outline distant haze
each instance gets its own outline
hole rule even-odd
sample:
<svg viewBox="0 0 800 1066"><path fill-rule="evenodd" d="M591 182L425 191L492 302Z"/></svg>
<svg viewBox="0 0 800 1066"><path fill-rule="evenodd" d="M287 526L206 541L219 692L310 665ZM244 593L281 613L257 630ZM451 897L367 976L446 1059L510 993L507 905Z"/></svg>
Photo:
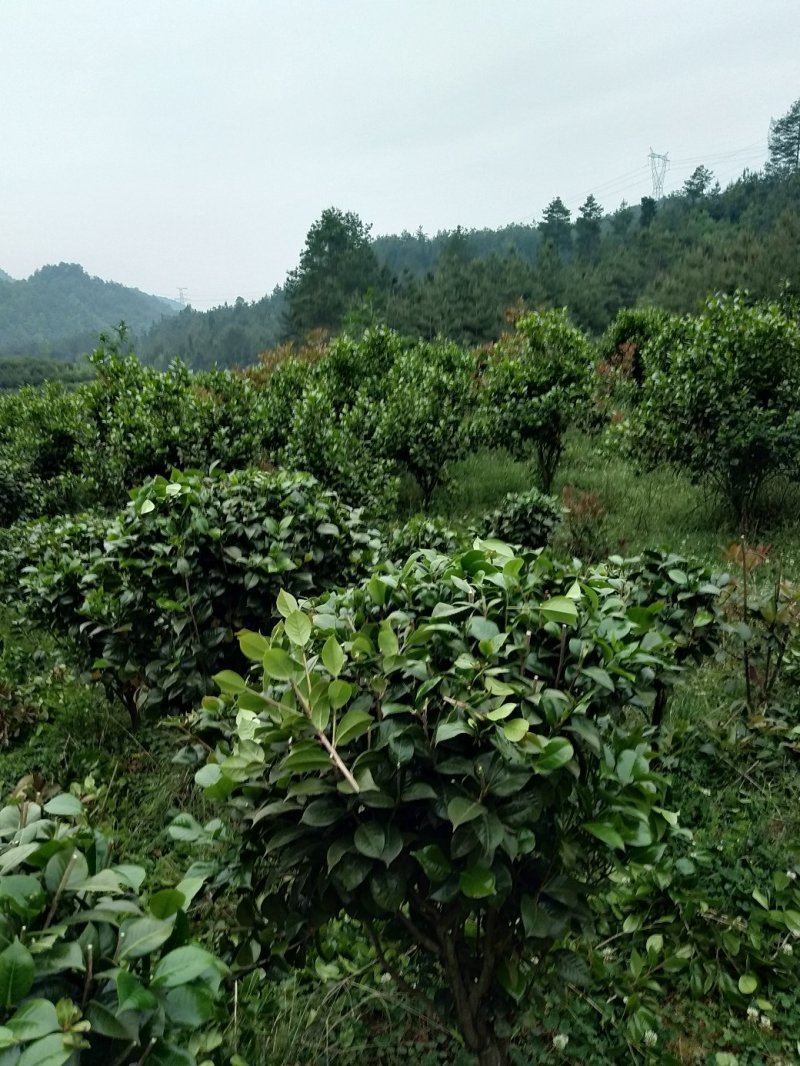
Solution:
<svg viewBox="0 0 800 1066"><path fill-rule="evenodd" d="M547 202L559 194L574 211L591 191L607 210L650 193L648 150L671 153L664 191L677 189L699 162L710 166L722 183L765 162L768 119L782 115L800 94L800 5L786 0L644 3L639 0L493 0L145 0L0 0L0 268L20 278L46 263L80 262L89 273L175 299L181 286L195 308L259 297L281 282L297 260L306 232L327 205L355 211L379 233L538 221Z"/></svg>

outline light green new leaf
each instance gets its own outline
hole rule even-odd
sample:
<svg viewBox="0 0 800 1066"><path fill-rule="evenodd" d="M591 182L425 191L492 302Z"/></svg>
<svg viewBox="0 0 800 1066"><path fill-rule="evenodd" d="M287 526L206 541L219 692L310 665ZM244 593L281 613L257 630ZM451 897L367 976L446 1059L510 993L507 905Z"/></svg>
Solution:
<svg viewBox="0 0 800 1066"><path fill-rule="evenodd" d="M338 677L344 664L344 653L335 636L332 633L326 640L321 653L322 662L327 670L334 678Z"/></svg>
<svg viewBox="0 0 800 1066"><path fill-rule="evenodd" d="M539 605L540 611L545 620L559 624L572 625L576 624L578 617L578 613L575 601L566 596L553 597Z"/></svg>
<svg viewBox="0 0 800 1066"><path fill-rule="evenodd" d="M293 610L285 620L284 626L287 635L292 643L300 647L304 647L308 642L311 635L312 627L310 619L300 610Z"/></svg>

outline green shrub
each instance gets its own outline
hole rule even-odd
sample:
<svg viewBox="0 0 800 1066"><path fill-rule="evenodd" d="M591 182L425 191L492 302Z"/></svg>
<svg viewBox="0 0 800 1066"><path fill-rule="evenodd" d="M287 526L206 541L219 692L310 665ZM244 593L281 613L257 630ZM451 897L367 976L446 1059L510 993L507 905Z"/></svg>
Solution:
<svg viewBox="0 0 800 1066"><path fill-rule="evenodd" d="M586 412L592 383L592 360L590 346L584 334L568 322L566 311L549 311L522 316L517 322L515 335L499 341L489 353L479 385L472 434L475 442L485 446L506 448L519 458L535 456L541 489L548 494L563 450L566 429Z"/></svg>
<svg viewBox="0 0 800 1066"><path fill-rule="evenodd" d="M646 375L641 402L632 415L627 437L631 454L648 464L668 463L686 471L695 481L708 484L726 500L737 520L744 526L752 520L761 488L779 473L796 479L800 456L800 330L776 305L748 306L741 294L709 300L702 314L683 320L679 330L667 325L664 335L656 335L645 350Z"/></svg>
<svg viewBox="0 0 800 1066"><path fill-rule="evenodd" d="M308 475L251 470L233 474L174 473L169 480L158 476L134 492L127 510L111 522L84 517L21 528L14 545L2 552L7 583L26 618L72 640L78 650L82 669L93 671L126 706L134 720L143 712L187 711L206 689L212 674L223 666L239 664L233 632L273 614L277 593L284 587L299 595L312 595L366 572L372 560L376 536L362 526L359 512L346 507Z"/></svg>
<svg viewBox="0 0 800 1066"><path fill-rule="evenodd" d="M375 441L377 454L394 464L397 469L413 476L421 490L424 503L429 505L434 489L447 478L447 464L464 457L468 447L468 439L464 429L472 398L473 359L471 355L459 346L442 341L418 344L398 354L383 381L384 397L378 402L379 420Z"/></svg>
<svg viewBox="0 0 800 1066"><path fill-rule="evenodd" d="M404 562L412 554L421 550L430 550L443 554L452 554L465 547L469 539L468 535L453 530L443 519L429 518L423 515L416 515L400 526L392 527L386 540L386 550L391 554L391 558L399 563Z"/></svg>
<svg viewBox="0 0 800 1066"><path fill-rule="evenodd" d="M157 475L167 475L171 469L198 468L208 470L214 464L228 470L257 464L264 454L257 413L259 399L257 390L246 378L222 371L195 374L177 360L164 373L141 365L133 354L121 354L119 344L104 340L91 358L97 378L81 390L91 436L83 456L82 474L93 485L94 503L123 504L127 488Z"/></svg>
<svg viewBox="0 0 800 1066"><path fill-rule="evenodd" d="M649 749L633 709L648 710L656 700L658 682L675 672L671 642L658 626L659 605L632 606L644 592L601 571L578 572L539 553L516 557L508 550L473 549L453 558L424 553L401 568L384 566L365 584L302 607L286 593L278 600L283 619L268 636L241 632L241 649L254 665L252 682L226 670L215 679L223 695L204 699L203 724L218 720L219 746L196 776L210 798L226 801L260 907L250 918L264 943L286 944L345 909L368 928L383 961L390 943L427 952L440 969L451 996L445 1013L483 1063L506 1063L506 1043L521 1008L547 983L579 984L588 979L587 963L571 937L592 928L591 899L626 862L658 864L671 814L662 808L666 782L651 770Z"/></svg>
<svg viewBox="0 0 800 1066"><path fill-rule="evenodd" d="M131 1063L143 1061L190 1066L219 1040L209 1028L215 1013L215 1002L226 968L212 953L190 942L185 911L203 884L202 878L185 878L176 888L143 895L144 868L114 861L112 842L90 823L89 809L77 793L57 793L46 800L32 789L17 793L0 813L0 1058L5 1065L80 1062L88 1064Z"/></svg>
<svg viewBox="0 0 800 1066"><path fill-rule="evenodd" d="M62 385L49 383L41 388L26 387L13 394L0 397L0 525L9 525L21 518L55 514L78 506L87 493L87 486L81 484L81 450L87 442L86 416L81 394L76 391L67 391Z"/></svg>
<svg viewBox="0 0 800 1066"><path fill-rule="evenodd" d="M561 509L556 500L533 488L525 493L508 493L498 508L486 515L479 530L480 537L503 540L510 544L523 546L530 549L543 547L550 542L562 519Z"/></svg>

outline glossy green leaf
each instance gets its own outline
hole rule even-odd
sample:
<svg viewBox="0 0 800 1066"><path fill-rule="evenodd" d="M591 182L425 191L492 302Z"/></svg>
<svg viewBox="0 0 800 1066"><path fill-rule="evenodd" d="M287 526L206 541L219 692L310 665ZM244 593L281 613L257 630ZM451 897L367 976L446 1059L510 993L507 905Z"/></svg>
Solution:
<svg viewBox="0 0 800 1066"><path fill-rule="evenodd" d="M304 647L310 639L312 628L310 619L301 610L294 610L285 620L284 625L286 633L292 643L300 647Z"/></svg>
<svg viewBox="0 0 800 1066"><path fill-rule="evenodd" d="M28 994L33 984L35 973L34 961L29 951L17 938L0 953L0 1006L6 1009L13 1006Z"/></svg>
<svg viewBox="0 0 800 1066"><path fill-rule="evenodd" d="M324 643L321 654L322 661L325 667L334 678L338 677L344 665L344 653L335 636L331 634Z"/></svg>

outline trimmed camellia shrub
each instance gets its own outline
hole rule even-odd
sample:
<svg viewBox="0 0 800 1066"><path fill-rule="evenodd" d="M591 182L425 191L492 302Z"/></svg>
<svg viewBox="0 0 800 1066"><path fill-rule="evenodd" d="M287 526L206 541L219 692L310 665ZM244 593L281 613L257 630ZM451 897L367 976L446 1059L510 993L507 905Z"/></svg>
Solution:
<svg viewBox="0 0 800 1066"><path fill-rule="evenodd" d="M284 592L277 603L283 619L267 634L240 632L241 649L253 665L250 680L228 670L215 677L222 696L205 698L197 727L217 733L217 747L196 777L210 799L225 801L258 906L251 909L254 938L285 948L292 935L305 936L343 908L365 925L385 966L397 949L424 951L440 969L451 998L440 1009L484 1066L509 1062L508 1033L548 984L575 985L588 979L587 941L574 939L592 930L592 901L628 863L658 865L674 814L663 808L666 783L654 770L644 727L660 681L676 672L672 640L659 628L660 603L651 604L625 577L558 564L539 552L516 557L505 545L482 545L454 557L422 552L400 568L384 564L366 583L303 605Z"/></svg>
<svg viewBox="0 0 800 1066"><path fill-rule="evenodd" d="M359 512L348 507L308 475L251 470L233 474L173 473L170 478L156 477L134 492L127 510L110 522L83 517L24 527L0 555L7 590L27 619L71 639L84 669L92 671L127 708L135 721L143 711L174 712L189 710L207 689L210 677L222 667L239 665L239 652L232 635L240 627L256 625L274 613L276 596L283 587L298 595L313 595L367 573L373 561L377 535L363 527Z"/></svg>
<svg viewBox="0 0 800 1066"><path fill-rule="evenodd" d="M557 501L534 488L524 493L510 493L506 495L498 508L486 515L479 530L481 537L498 539L528 548L539 548L549 543L561 522L562 511Z"/></svg>

